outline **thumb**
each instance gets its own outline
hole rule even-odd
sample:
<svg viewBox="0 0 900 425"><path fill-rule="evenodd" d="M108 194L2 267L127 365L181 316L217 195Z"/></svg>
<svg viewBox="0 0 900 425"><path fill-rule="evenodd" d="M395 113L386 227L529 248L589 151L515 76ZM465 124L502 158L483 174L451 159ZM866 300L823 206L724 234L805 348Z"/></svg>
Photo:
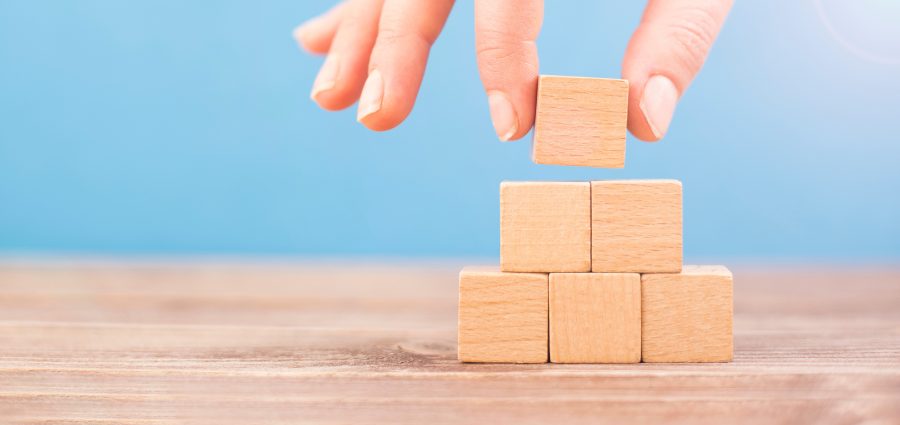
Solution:
<svg viewBox="0 0 900 425"><path fill-rule="evenodd" d="M637 138L647 141L657 141L666 134L679 99L701 68L733 2L732 0L650 0L641 21L628 46L623 63L622 77L630 81L628 116L628 128Z"/></svg>

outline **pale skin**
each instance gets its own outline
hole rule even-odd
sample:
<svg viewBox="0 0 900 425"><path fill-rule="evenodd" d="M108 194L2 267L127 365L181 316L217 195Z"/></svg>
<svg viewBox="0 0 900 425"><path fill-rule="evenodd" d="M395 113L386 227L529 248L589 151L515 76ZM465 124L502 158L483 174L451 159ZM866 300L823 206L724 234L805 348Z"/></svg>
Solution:
<svg viewBox="0 0 900 425"><path fill-rule="evenodd" d="M310 92L312 100L325 110L342 110L358 102L357 120L370 129L381 132L398 126L411 112L423 77L430 49L440 33L453 5L453 0L345 0L323 14L295 28L294 35L300 46L311 53L327 55ZM662 139L668 130L679 99L701 68L734 0L650 0L626 50L621 77L630 81L628 128L635 137L648 142ZM476 56L495 131L502 142L524 137L534 124L538 69L537 38L542 24L544 0L475 0ZM557 2L553 7L577 7Z"/></svg>

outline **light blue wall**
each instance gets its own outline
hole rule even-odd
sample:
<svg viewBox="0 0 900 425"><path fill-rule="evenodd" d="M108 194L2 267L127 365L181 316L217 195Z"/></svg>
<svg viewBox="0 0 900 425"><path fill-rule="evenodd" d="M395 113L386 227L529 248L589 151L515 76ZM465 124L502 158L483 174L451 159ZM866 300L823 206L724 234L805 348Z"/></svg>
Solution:
<svg viewBox="0 0 900 425"><path fill-rule="evenodd" d="M328 6L328 1L25 1L1 0L0 5L0 253L55 253L468 256L496 255L498 242L498 183L505 179L677 178L685 184L685 243L687 258L840 259L898 259L900 249L900 65L867 60L841 45L822 23L813 1L739 1L700 79L689 89L665 142L651 145L630 139L626 170L598 170L533 165L529 159L530 143L502 144L495 140L474 63L471 1L460 1L433 52L418 104L407 122L393 132L371 134L354 121L354 110L330 114L316 109L306 96L320 59L299 54L290 37L292 26ZM549 2L540 44L543 73L617 76L625 44L641 13L638 2ZM872 7L883 7L896 14L896 2L870 1Z"/></svg>

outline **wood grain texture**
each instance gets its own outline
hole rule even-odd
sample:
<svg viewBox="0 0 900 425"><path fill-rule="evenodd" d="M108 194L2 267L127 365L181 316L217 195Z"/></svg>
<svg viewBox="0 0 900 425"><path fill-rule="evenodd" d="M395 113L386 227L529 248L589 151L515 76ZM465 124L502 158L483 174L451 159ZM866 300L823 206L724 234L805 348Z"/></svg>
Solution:
<svg viewBox="0 0 900 425"><path fill-rule="evenodd" d="M566 364L459 364L456 350L458 274L463 261L416 263L301 262L145 261L9 261L0 261L0 424L281 424L412 423L571 424L622 423L713 424L900 423L900 326L900 268L891 265L737 266L734 270L734 359L733 363L600 365Z"/></svg>
<svg viewBox="0 0 900 425"><path fill-rule="evenodd" d="M682 264L682 184L674 180L621 180L617 181L591 181L592 249L592 272L618 272L663 273L680 271Z"/></svg>
<svg viewBox="0 0 900 425"><path fill-rule="evenodd" d="M550 361L556 363L638 363L641 359L641 276L635 273L552 273L550 277Z"/></svg>
<svg viewBox="0 0 900 425"><path fill-rule="evenodd" d="M534 162L540 164L583 166L610 168L623 168L625 160L628 96L629 86L627 80L543 75L539 77L532 157Z"/></svg>
<svg viewBox="0 0 900 425"><path fill-rule="evenodd" d="M727 362L733 359L733 274L723 266L684 266L683 272L674 274L642 274L642 357L644 362Z"/></svg>
<svg viewBox="0 0 900 425"><path fill-rule="evenodd" d="M586 272L591 270L591 241L590 184L586 182L502 182L500 189L500 269L509 272Z"/></svg>
<svg viewBox="0 0 900 425"><path fill-rule="evenodd" d="M466 362L545 363L548 358L548 275L536 273L505 273L490 267L467 267L460 272L459 283L458 346L458 360Z"/></svg>

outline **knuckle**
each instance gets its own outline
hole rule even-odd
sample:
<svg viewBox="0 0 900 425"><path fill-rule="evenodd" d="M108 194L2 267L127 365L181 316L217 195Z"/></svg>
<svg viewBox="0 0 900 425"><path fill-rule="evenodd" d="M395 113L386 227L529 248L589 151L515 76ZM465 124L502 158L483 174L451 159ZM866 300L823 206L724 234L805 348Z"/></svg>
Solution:
<svg viewBox="0 0 900 425"><path fill-rule="evenodd" d="M399 45L407 44L422 45L420 46L430 47L433 41L423 33L406 29L402 29L391 26L387 26L379 29L377 37L377 43L390 45L401 44Z"/></svg>
<svg viewBox="0 0 900 425"><path fill-rule="evenodd" d="M668 34L673 43L677 45L676 58L686 67L694 71L699 70L705 61L707 54L712 46L718 31L719 23L712 11L706 8L693 8L684 12L683 16L669 25Z"/></svg>
<svg viewBox="0 0 900 425"><path fill-rule="evenodd" d="M536 47L534 42L526 41L514 41L498 39L479 42L476 49L476 55L480 68L484 71L491 73L500 73L507 72L511 69L518 68L536 71L538 66L536 62Z"/></svg>
<svg viewBox="0 0 900 425"><path fill-rule="evenodd" d="M481 59L485 59L493 61L507 61L516 58L516 49L508 45L490 43L490 44L479 45L476 51L476 55Z"/></svg>

